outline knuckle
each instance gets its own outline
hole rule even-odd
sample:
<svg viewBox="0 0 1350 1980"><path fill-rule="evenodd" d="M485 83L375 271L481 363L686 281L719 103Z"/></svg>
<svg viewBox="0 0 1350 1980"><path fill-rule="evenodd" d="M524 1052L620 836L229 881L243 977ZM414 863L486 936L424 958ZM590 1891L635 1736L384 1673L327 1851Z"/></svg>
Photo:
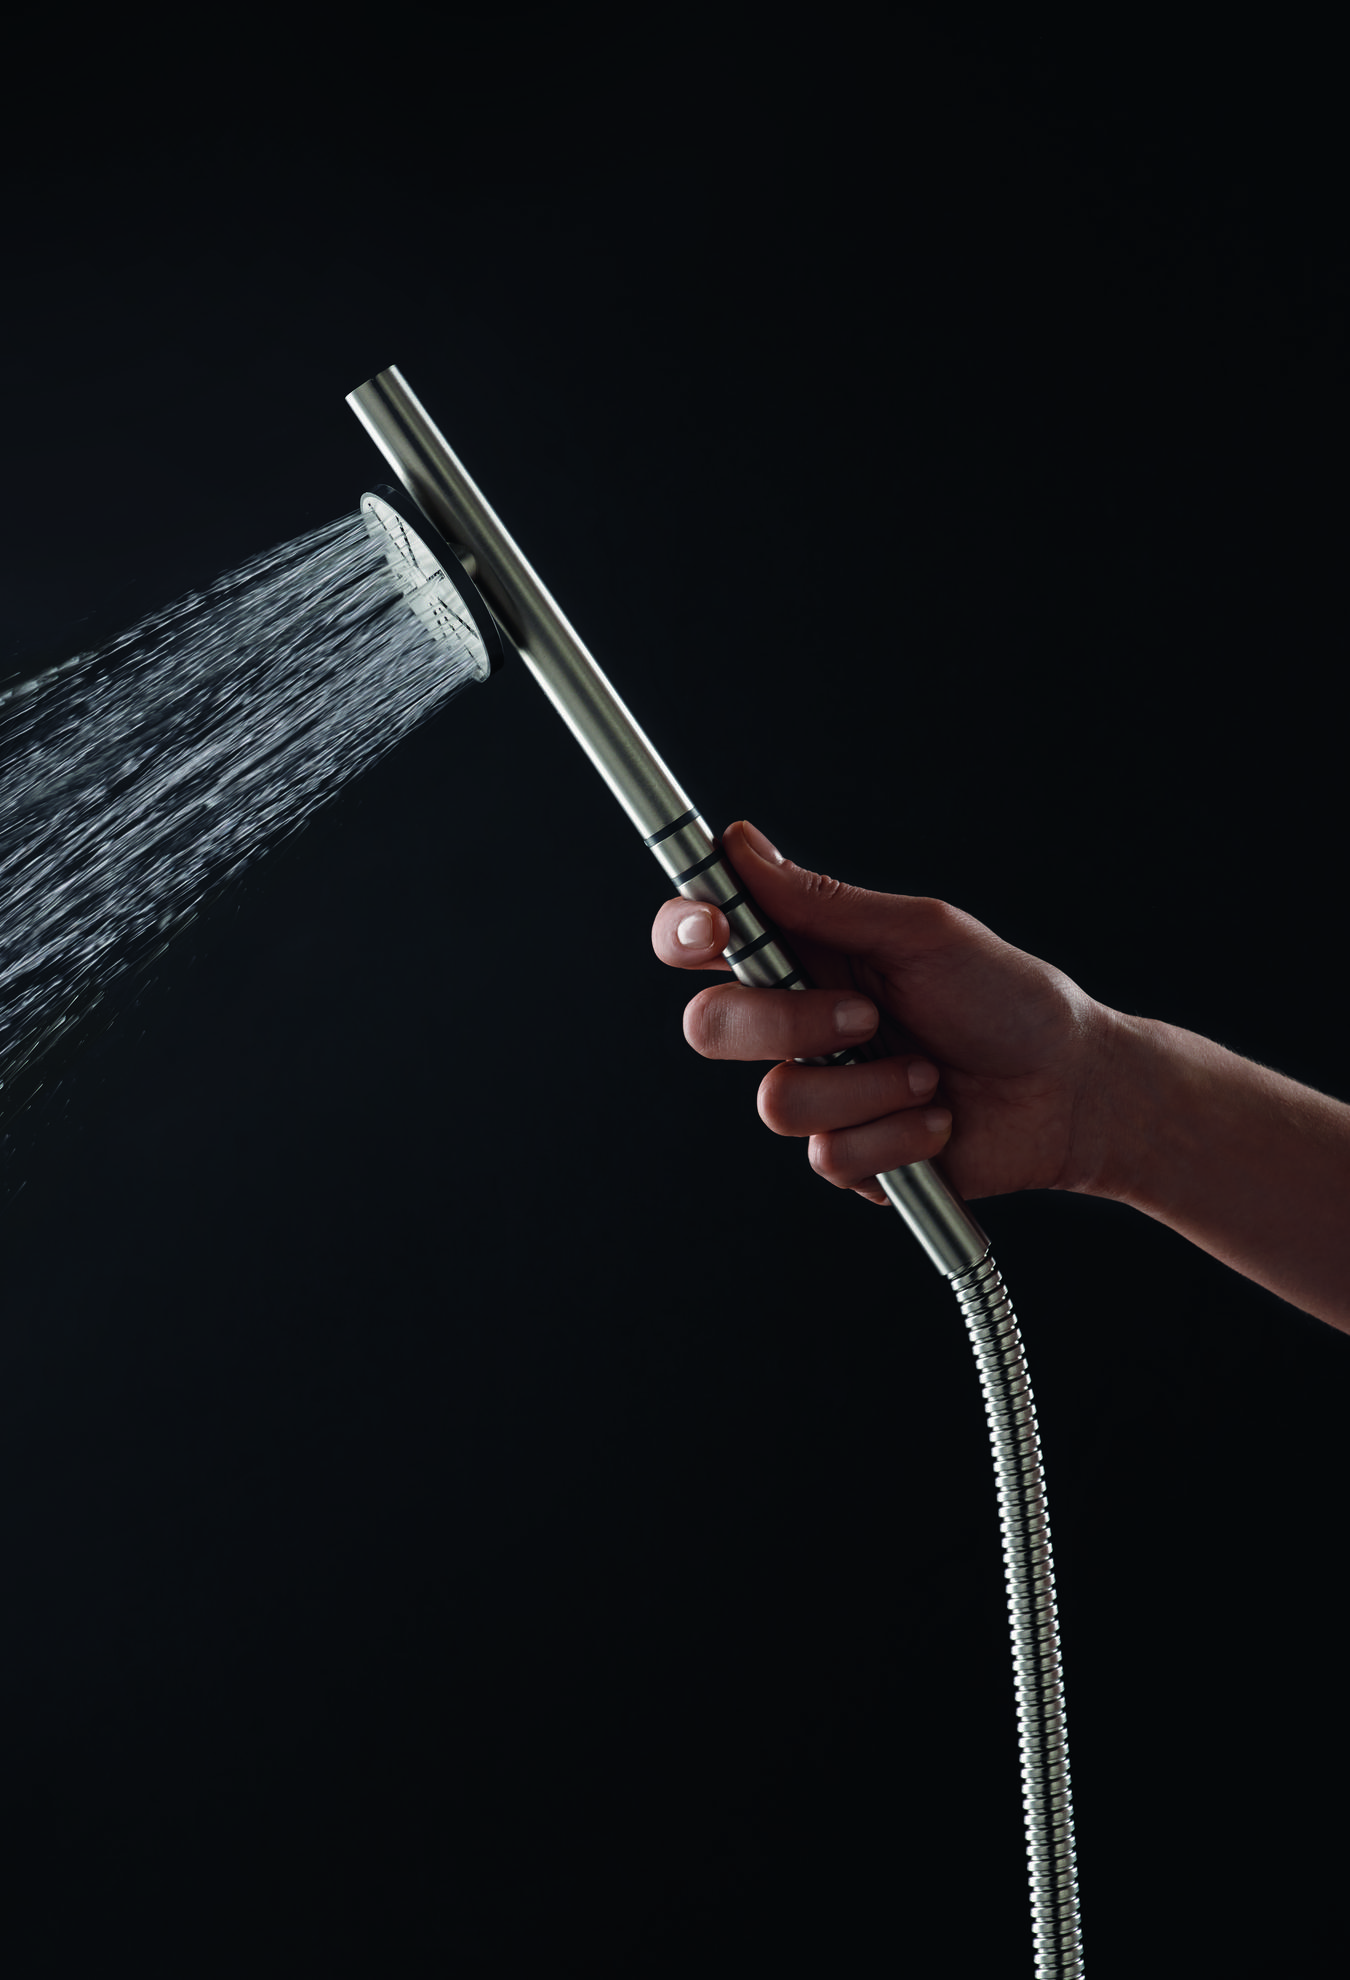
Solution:
<svg viewBox="0 0 1350 1980"><path fill-rule="evenodd" d="M982 925L965 911L942 899L918 896L913 903L916 914L916 931L924 945L936 948L949 946L983 933Z"/></svg>
<svg viewBox="0 0 1350 1980"><path fill-rule="evenodd" d="M808 872L806 890L816 901L829 901L855 907L865 903L871 898L867 890L823 872Z"/></svg>
<svg viewBox="0 0 1350 1980"><path fill-rule="evenodd" d="M930 897L914 897L910 909L914 934L927 944L939 945L951 934L954 911L943 900Z"/></svg>

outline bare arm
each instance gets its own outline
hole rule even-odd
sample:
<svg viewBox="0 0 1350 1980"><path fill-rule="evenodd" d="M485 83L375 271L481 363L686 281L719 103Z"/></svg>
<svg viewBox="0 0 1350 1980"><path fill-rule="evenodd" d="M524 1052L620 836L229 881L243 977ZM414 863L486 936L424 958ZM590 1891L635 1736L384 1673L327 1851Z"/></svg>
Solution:
<svg viewBox="0 0 1350 1980"><path fill-rule="evenodd" d="M1164 1223L1240 1273L1311 1314L1350 1332L1350 1107L1190 1032L1158 1021L1114 1014L1102 1059L1102 1166L1091 1192L1123 1201Z"/></svg>
<svg viewBox="0 0 1350 1980"><path fill-rule="evenodd" d="M1092 998L1059 969L1016 949L960 910L940 901L864 891L782 860L762 834L742 823L727 829L724 849L748 889L796 947L819 988L803 993L748 990L730 980L700 992L686 1009L685 1036L704 1056L776 1061L759 1089L759 1112L773 1132L806 1137L812 1166L827 1180L883 1204L877 1172L938 1155L954 1186L969 1200L1034 1187L1107 1196L1138 1208L1296 1306L1350 1332L1350 1108L1175 1026L1120 1014ZM730 933L718 910L675 899L660 909L652 934L657 955L673 966L729 974L719 957ZM852 1067L813 1068L793 1063L874 1035L882 1024L901 1049L888 1059Z"/></svg>

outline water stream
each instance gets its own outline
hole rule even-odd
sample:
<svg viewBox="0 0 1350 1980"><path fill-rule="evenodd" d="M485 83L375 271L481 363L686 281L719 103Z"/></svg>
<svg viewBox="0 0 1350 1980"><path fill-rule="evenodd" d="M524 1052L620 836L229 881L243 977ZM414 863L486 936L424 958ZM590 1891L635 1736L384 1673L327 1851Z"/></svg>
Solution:
<svg viewBox="0 0 1350 1980"><path fill-rule="evenodd" d="M74 1032L119 982L154 958L212 894L302 825L316 809L444 703L471 679L472 653L434 640L407 607L360 515L350 515L273 549L149 617L105 645L0 693L0 1119L36 1094Z"/></svg>

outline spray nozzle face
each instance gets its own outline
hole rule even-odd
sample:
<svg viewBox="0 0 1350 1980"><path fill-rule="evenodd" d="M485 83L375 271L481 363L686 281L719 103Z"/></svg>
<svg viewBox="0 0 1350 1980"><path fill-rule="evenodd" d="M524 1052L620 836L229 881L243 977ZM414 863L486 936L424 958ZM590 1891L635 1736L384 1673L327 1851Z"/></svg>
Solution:
<svg viewBox="0 0 1350 1980"><path fill-rule="evenodd" d="M364 493L359 507L372 538L385 553L392 575L412 611L436 641L472 658L473 679L485 681L505 657L494 618L451 549L424 519L410 515L411 503L391 488L382 487Z"/></svg>

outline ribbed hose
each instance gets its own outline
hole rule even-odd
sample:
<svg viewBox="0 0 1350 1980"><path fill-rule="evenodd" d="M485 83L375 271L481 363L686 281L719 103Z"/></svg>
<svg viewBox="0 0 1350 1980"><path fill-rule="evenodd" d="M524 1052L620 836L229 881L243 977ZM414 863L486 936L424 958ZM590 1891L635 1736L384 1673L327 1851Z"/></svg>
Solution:
<svg viewBox="0 0 1350 1980"><path fill-rule="evenodd" d="M1035 1409L1019 1329L1000 1274L990 1255L951 1278L976 1356L984 1396L997 1483L1015 1677L1037 1980L1075 1980L1084 1973L1079 1915L1068 1748L1049 1522Z"/></svg>

